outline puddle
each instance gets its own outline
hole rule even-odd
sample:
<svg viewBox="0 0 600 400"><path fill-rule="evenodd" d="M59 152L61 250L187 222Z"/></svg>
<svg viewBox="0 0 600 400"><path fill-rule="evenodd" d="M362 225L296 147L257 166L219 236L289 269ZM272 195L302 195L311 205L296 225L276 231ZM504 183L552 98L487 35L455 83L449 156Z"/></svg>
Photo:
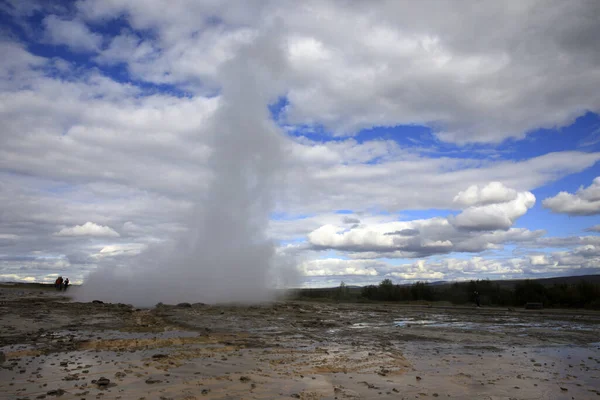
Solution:
<svg viewBox="0 0 600 400"><path fill-rule="evenodd" d="M532 322L527 320L514 317L498 317L491 320L482 322L462 320L458 318L446 315L441 315L431 314L429 319L406 318L394 321L393 325L400 328L421 327L458 329L463 330L474 330L498 332L509 331L516 331L520 332L536 328L556 330L557 331L567 330L588 332L593 331L600 331L598 325L594 324L575 323L558 320L549 320L542 322Z"/></svg>
<svg viewBox="0 0 600 400"><path fill-rule="evenodd" d="M360 322L362 323L355 323L351 325L350 324L350 328L355 329L363 329L367 328L374 329L388 328L390 326L386 323L364 323Z"/></svg>

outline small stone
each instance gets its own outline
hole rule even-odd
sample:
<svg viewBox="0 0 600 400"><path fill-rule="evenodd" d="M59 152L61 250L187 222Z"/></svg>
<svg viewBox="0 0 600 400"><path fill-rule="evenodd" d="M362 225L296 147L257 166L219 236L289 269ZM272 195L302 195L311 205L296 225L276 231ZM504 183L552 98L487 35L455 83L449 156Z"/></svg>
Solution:
<svg viewBox="0 0 600 400"><path fill-rule="evenodd" d="M61 396L65 394L66 392L62 389L57 389L55 390L51 390L46 393L47 395L52 396Z"/></svg>
<svg viewBox="0 0 600 400"><path fill-rule="evenodd" d="M154 354L152 357L153 359L157 359L166 358L169 356L165 354Z"/></svg>
<svg viewBox="0 0 600 400"><path fill-rule="evenodd" d="M110 380L108 378L102 377L98 379L96 383L99 387L105 387L109 385L110 384Z"/></svg>

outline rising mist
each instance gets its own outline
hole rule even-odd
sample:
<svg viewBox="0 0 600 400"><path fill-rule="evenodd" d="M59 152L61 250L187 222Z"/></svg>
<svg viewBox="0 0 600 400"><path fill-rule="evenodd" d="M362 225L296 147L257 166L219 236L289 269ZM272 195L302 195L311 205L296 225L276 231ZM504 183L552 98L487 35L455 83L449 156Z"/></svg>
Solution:
<svg viewBox="0 0 600 400"><path fill-rule="evenodd" d="M212 153L208 162L213 175L206 195L199 199L191 214L185 216L187 232L159 245L153 246L124 264L108 263L99 266L74 293L78 300L87 301L94 299L148 306L161 302L169 303L186 302L255 302L272 299L275 281L293 278L295 270L287 259L283 262L276 256L275 245L266 235L270 214L274 206L277 189L282 180L285 163L283 137L271 118L267 106L277 98L274 82L280 77L284 61L278 43L273 40L277 35L272 33L259 38L250 46L244 49L221 71L220 78L222 83L219 109L211 120L210 127Z"/></svg>

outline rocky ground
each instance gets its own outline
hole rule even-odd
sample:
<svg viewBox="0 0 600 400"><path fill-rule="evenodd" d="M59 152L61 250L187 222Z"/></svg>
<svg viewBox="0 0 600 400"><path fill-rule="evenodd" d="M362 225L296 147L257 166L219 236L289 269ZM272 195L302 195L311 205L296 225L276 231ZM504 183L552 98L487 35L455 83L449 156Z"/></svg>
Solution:
<svg viewBox="0 0 600 400"><path fill-rule="evenodd" d="M314 399L386 398L519 399L600 399L600 313L557 310L533 311L501 309L414 306L383 304L348 304L281 302L258 306L211 306L200 304L161 305L151 309L139 309L123 304L77 303L54 291L2 288L0 294L0 398L13 399L264 399L287 398Z"/></svg>

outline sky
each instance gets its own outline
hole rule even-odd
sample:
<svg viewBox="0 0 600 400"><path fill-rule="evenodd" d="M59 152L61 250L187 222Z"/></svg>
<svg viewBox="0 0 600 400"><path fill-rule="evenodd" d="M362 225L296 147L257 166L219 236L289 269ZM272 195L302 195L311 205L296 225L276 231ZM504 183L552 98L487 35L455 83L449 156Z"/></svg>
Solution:
<svg viewBox="0 0 600 400"><path fill-rule="evenodd" d="M448 2L428 1L182 1L138 0L0 1L0 203L0 280L51 282L60 274L79 284L106 262L123 269L150 249L197 232L189 215L212 213L202 232L215 232L210 256L244 270L243 252L234 260L225 255L251 244L253 236L268 237L273 248L266 261L292 260L299 274L294 286L313 287L373 284L387 278L397 282L530 278L600 273L600 27L600 2L591 1ZM240 210L225 194L257 196L268 220L251 231L252 208ZM236 171L255 158L266 160L241 181ZM219 265L192 265L217 274ZM247 281L254 270L248 269L238 276ZM213 195L216 186L225 197ZM214 213L214 202L224 204Z"/></svg>

